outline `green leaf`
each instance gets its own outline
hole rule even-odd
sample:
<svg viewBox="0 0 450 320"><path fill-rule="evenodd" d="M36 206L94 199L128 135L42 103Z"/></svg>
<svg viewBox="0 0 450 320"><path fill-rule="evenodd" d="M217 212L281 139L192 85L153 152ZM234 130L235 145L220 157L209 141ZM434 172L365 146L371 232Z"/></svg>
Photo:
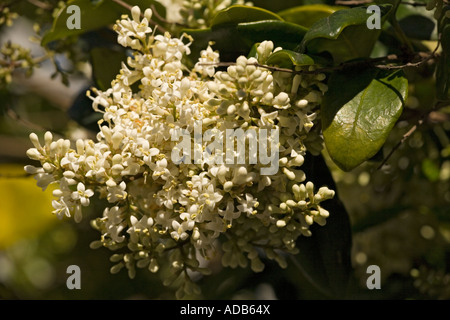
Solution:
<svg viewBox="0 0 450 320"><path fill-rule="evenodd" d="M205 29L184 29L183 31L192 36L194 40L190 48L192 53L190 57L193 61L197 60L200 54L200 50L205 50L211 40L216 44L212 47L216 50L219 50L222 61L233 61L240 55L247 55L255 43L261 42L265 40L269 40L273 41L275 46L280 46L287 49L294 49L301 41L307 30L300 26L282 21L271 20L267 21L261 21L246 23L228 24L220 25Z"/></svg>
<svg viewBox="0 0 450 320"><path fill-rule="evenodd" d="M189 59L195 62L198 60L201 50L205 50L210 42L214 42L213 49L219 51L221 61L234 61L239 55L247 55L252 46L251 42L239 36L235 25L228 25L224 26L219 26L213 29L212 28L202 29L185 29L181 32L186 33L193 37L194 40L190 46L191 52Z"/></svg>
<svg viewBox="0 0 450 320"><path fill-rule="evenodd" d="M282 21L271 20L269 21L261 21L245 23L239 23L236 28L240 36L252 42L261 42L265 40L269 40L273 41L275 47L279 46L285 49L295 49L302 40L307 31L307 29L301 26L291 23Z"/></svg>
<svg viewBox="0 0 450 320"><path fill-rule="evenodd" d="M367 231L369 228L374 227L383 223L398 216L403 212L409 208L403 205L397 205L395 206L386 208L375 211L370 212L355 221L352 225L352 232L357 233Z"/></svg>
<svg viewBox="0 0 450 320"><path fill-rule="evenodd" d="M410 15L398 21L401 28L404 32L407 37L416 39L421 40L431 40L433 35L433 31L435 30L436 26L434 22L430 19L424 16L418 14Z"/></svg>
<svg viewBox="0 0 450 320"><path fill-rule="evenodd" d="M129 10L110 0L98 3L94 3L90 0L70 0L59 12L53 23L52 27L44 36L41 43L45 47L49 42L71 36L77 35L115 23L120 18L122 14L130 14ZM71 14L67 14L67 7L71 5L76 5L80 7L80 15L81 29L68 29L66 23ZM160 4L156 1L148 0L125 0L123 1L131 6L138 5L141 9L143 11L153 3L161 16L165 16L165 7Z"/></svg>
<svg viewBox="0 0 450 320"><path fill-rule="evenodd" d="M310 4L312 5L307 5L290 8L277 13L278 15L286 21L298 24L308 28L312 26L316 22L321 19L327 17L338 10L342 9L345 7L331 6L320 4Z"/></svg>
<svg viewBox="0 0 450 320"><path fill-rule="evenodd" d="M337 298L341 299L345 296L352 271L351 260L352 235L349 217L345 207L339 199L337 192L334 198L323 202L324 208L328 210L330 214L325 226L311 225L312 237L300 237L296 244L300 253L292 257L295 265L312 284L321 292L331 298ZM321 155L315 157L308 154L302 167L309 175L314 183L317 187L325 185L330 188L337 191L335 184L329 169Z"/></svg>
<svg viewBox="0 0 450 320"><path fill-rule="evenodd" d="M91 56L91 60L93 77L97 87L101 90L106 90L111 87L111 81L115 79L117 74L119 74L122 62L126 60L126 55L124 51L116 51L108 48L102 47L95 47L90 52Z"/></svg>
<svg viewBox="0 0 450 320"><path fill-rule="evenodd" d="M354 70L346 70L333 73L328 81L329 91L325 94L321 108L323 132L325 143L331 158L342 170L349 171L356 167L376 154L384 144L391 130L401 114L407 96L408 82L401 71L383 71L375 69L367 69L362 71Z"/></svg>
<svg viewBox="0 0 450 320"><path fill-rule="evenodd" d="M216 14L211 23L212 27L221 25L230 24L235 24L243 22L250 22L266 20L284 20L276 14L272 12L262 8L245 6L243 5L234 5L222 10Z"/></svg>
<svg viewBox="0 0 450 320"><path fill-rule="evenodd" d="M279 50L279 51L272 53L269 57L266 62L269 65L274 65L283 68L291 68L295 66L314 65L314 61L311 57L305 54L298 53L294 51L288 50Z"/></svg>
<svg viewBox="0 0 450 320"><path fill-rule="evenodd" d="M367 20L370 16L364 7L358 7L350 9L337 11L329 16L318 21L310 28L304 37L300 47L300 52L311 54L318 54L328 52L332 57L335 63L339 64L345 61L365 57L369 57L374 46L380 34L381 30L367 28ZM380 6L381 12L381 22L385 21L392 7L391 5Z"/></svg>

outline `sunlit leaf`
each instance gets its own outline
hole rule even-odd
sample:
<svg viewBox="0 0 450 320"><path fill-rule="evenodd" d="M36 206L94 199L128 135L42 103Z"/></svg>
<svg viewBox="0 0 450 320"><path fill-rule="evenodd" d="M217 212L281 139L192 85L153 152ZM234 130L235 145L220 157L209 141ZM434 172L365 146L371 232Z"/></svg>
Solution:
<svg viewBox="0 0 450 320"><path fill-rule="evenodd" d="M221 11L216 14L211 23L212 27L221 25L230 24L235 24L243 22L250 22L268 20L284 20L276 14L272 12L262 8L245 6L241 5L234 5Z"/></svg>
<svg viewBox="0 0 450 320"><path fill-rule="evenodd" d="M301 54L290 50L279 50L270 55L266 62L269 65L275 65L284 68L291 68L295 66L314 65L314 61L311 57L305 54Z"/></svg>
<svg viewBox="0 0 450 320"><path fill-rule="evenodd" d="M352 169L374 156L383 145L401 113L407 96L408 82L401 71L390 72L372 69L361 71L340 71L332 74L328 82L329 90L325 95L322 105L322 121L324 138L327 149L334 162L342 169L347 171Z"/></svg>
<svg viewBox="0 0 450 320"><path fill-rule="evenodd" d="M290 8L277 13L278 15L286 21L294 23L301 25L305 27L311 27L314 23L323 18L327 17L338 10L342 9L345 7L331 6L320 4L310 4L312 5L307 5Z"/></svg>

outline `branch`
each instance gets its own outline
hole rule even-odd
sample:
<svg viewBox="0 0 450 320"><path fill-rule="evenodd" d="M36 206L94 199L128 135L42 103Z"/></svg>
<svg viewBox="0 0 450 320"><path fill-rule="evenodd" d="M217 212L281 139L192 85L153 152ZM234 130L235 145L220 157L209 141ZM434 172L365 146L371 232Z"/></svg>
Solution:
<svg viewBox="0 0 450 320"><path fill-rule="evenodd" d="M335 3L335 4L340 5L358 5L371 3L374 1L372 0L336 0Z"/></svg>
<svg viewBox="0 0 450 320"><path fill-rule="evenodd" d="M386 61L386 60L390 61L399 60L399 58L395 55L389 55L384 57L374 58L362 60L353 61L342 63L336 66L319 68L314 70L300 70L298 71L286 68L282 68L273 66L264 65L257 63L248 63L247 66L253 66L262 68L267 69L272 71L285 72L295 74L317 74L327 72L337 71L345 69L350 67L366 65L371 65L377 62ZM237 64L234 62L219 62L217 63L200 63L197 65L204 66L215 66L219 67L223 66L225 67L235 65Z"/></svg>
<svg viewBox="0 0 450 320"><path fill-rule="evenodd" d="M155 17L159 20L163 22L168 24L172 24L178 26L186 28L189 26L178 22L173 22L169 21L160 15L157 10L154 4L150 4L152 5L150 7Z"/></svg>
<svg viewBox="0 0 450 320"><path fill-rule="evenodd" d="M34 5L39 8L40 8L44 10L52 10L53 8L54 7L50 5L41 1L37 0L26 0L30 3Z"/></svg>
<svg viewBox="0 0 450 320"><path fill-rule="evenodd" d="M429 53L429 54L421 52L417 53L419 56L423 57L423 55L427 55L422 60L412 63L414 62L409 62L405 64L401 65L393 66L395 65L377 65L376 67L381 69L385 69L389 70L394 69L400 69L410 67L417 67L426 62L437 57L437 51L440 46L441 41L441 37L439 34L439 37L437 45L433 51L433 52Z"/></svg>
<svg viewBox="0 0 450 320"><path fill-rule="evenodd" d="M361 5L366 4L373 3L376 1L370 0L336 0L335 3L337 5L346 5L350 6L355 5ZM401 1L400 4L409 5L416 7L419 6L425 6L428 4L420 2L415 2Z"/></svg>
<svg viewBox="0 0 450 320"><path fill-rule="evenodd" d="M425 119L429 117L432 113L450 104L450 102L448 101L442 101L437 103L436 103L434 107L430 110L424 113L410 129L404 134L402 138L392 149L389 153L383 160L376 170L380 170L387 162L391 157L410 136L421 126L422 126L425 121Z"/></svg>

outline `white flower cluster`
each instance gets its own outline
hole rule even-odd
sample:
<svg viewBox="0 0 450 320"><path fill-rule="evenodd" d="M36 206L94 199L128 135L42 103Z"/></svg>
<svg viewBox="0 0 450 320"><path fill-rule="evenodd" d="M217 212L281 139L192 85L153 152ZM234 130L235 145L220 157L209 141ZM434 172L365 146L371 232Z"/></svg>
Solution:
<svg viewBox="0 0 450 320"><path fill-rule="evenodd" d="M211 63L219 63L219 55L209 47L201 53L200 60L190 72L181 61L190 52L189 44L182 41L190 37L174 38L169 34L155 35L148 25L152 12L147 9L142 20L140 8L134 6L131 19L124 16L115 26L119 43L135 50L107 91L94 91L93 108L104 115L96 141L77 140L73 149L69 140L54 141L50 133L45 134L43 147L35 134L29 135L35 147L26 152L31 159L40 161L42 167L26 166L26 172L35 175L40 187L45 188L51 183L59 183L59 188L55 190L54 213L60 216L74 216L76 221L81 220L81 206L87 206L94 192L101 198L106 198L111 205L91 224L101 232L101 239L91 245L119 251L110 258L115 264L110 271L117 272L125 266L132 278L136 267L157 271L163 263L170 261L171 277L166 283L182 278L180 294L192 292L193 286L186 270L208 272L199 266L199 259L212 259L217 255L221 244L223 266L244 267L250 262L253 271L263 270L262 256L278 261L281 266L285 266L285 253L296 253L297 237L311 235L309 228L313 223L324 225L329 214L319 203L334 196L334 192L323 186L316 191L301 169L307 149L303 142L312 134L317 106L326 88L321 82L325 76L320 74L297 74L272 71L262 65L274 50L272 41L265 41L258 46L256 58L241 57L225 71L216 72ZM208 162L175 164L170 157L177 142L172 139L177 129L194 134L194 126L200 120L203 132L213 129L223 133L227 129L279 129L279 169L274 175L260 175L261 164L216 164ZM205 142L200 147L205 153L207 146Z"/></svg>

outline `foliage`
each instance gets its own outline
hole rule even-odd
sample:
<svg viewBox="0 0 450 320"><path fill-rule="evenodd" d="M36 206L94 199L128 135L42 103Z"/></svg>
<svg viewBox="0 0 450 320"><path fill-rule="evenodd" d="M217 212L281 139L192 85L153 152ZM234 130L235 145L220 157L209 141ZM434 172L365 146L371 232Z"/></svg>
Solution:
<svg viewBox="0 0 450 320"><path fill-rule="evenodd" d="M1 106L6 116L17 111L25 96L15 90L14 79L23 72L30 77L46 59L53 62L54 74L67 84L72 77L86 76L85 66L90 64L89 85L102 90L109 88L130 52L119 44L111 25L135 5L153 10L152 20L158 34L167 31L178 38L185 33L193 38L189 54L182 63L192 68L208 45L219 52L221 61L214 66L224 71L241 55L258 58L257 45L266 40L283 49L272 53L257 67L291 77L302 88L306 87L308 77L322 75L325 88L318 84L315 92L326 91L323 97L314 93L306 98L319 106L318 121L304 142L309 152L305 158L304 170L316 186L326 186L337 191L335 198L323 203L330 214L325 227L311 226L312 236L297 238L298 254L292 255L285 270L280 273L278 267L268 262L265 270L257 276L246 269L231 270L221 267L211 275L197 281L202 290L202 294L192 293L193 298L230 298L255 289L260 283L269 283L279 298L416 298L423 299L450 298L445 285L448 281L450 244L450 95L450 6L446 0L410 3L399 1L354 2L304 1L294 5L290 2L254 1L252 5L241 1L168 1L138 0L110 1L72 0L66 2L48 1L8 1L0 5L0 30L6 30L16 17L13 13L40 23L37 36L44 51L43 56L33 57L27 49L3 41L0 53L0 90L7 103ZM98 117L83 89L64 115L84 127L89 136L98 131ZM152 284L159 292L148 292L148 288L138 288L139 293L150 298L172 298L152 275L140 275L132 281ZM368 291L365 286L367 265L378 264L382 271L382 290ZM69 30L66 26L68 15L65 9L70 3L81 7L82 28ZM372 3L381 7L382 29L368 29L366 23L370 15L366 9ZM29 121L15 117L24 128L3 133L27 136ZM49 129L63 130L66 137L73 132L48 123ZM70 62L70 68L62 68L60 58L64 55ZM126 279L120 278L126 293L133 294ZM98 278L113 283L119 275ZM68 228L82 232L80 225L69 224ZM162 266L161 274L170 272L170 267ZM11 279L5 286L15 286ZM62 287L56 291L64 296ZM127 297L115 292L115 297ZM39 130L41 136L47 130Z"/></svg>

